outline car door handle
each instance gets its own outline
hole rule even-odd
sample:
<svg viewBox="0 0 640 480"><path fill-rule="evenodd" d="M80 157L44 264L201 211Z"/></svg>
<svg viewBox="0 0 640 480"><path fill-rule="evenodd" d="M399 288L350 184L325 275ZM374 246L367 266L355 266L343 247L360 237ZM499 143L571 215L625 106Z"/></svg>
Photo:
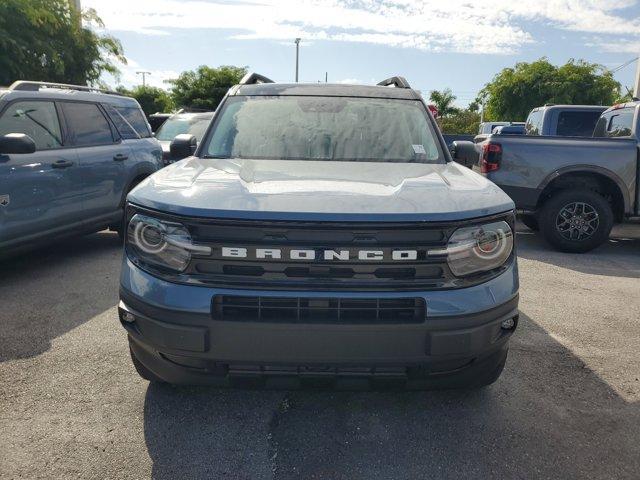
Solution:
<svg viewBox="0 0 640 480"><path fill-rule="evenodd" d="M122 154L123 153L119 153L115 155L114 154L113 160L116 161L123 161L128 159L128 155Z"/></svg>
<svg viewBox="0 0 640 480"><path fill-rule="evenodd" d="M59 160L57 161L52 163L52 168L56 168L61 169L67 168L73 165L73 161L63 160Z"/></svg>

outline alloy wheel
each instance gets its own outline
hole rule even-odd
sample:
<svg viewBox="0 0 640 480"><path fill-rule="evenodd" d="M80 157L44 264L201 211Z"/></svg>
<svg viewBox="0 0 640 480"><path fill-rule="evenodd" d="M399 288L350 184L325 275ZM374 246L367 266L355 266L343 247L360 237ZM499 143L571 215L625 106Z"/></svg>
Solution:
<svg viewBox="0 0 640 480"><path fill-rule="evenodd" d="M556 218L556 229L564 238L574 241L581 241L589 238L597 231L600 221L599 214L593 206L587 203L581 202L573 202L563 206L560 210Z"/></svg>

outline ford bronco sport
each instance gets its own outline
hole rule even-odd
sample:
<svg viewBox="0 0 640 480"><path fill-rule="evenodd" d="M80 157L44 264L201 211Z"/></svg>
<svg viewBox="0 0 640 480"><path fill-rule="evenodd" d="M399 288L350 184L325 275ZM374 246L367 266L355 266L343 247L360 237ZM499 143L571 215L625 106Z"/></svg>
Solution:
<svg viewBox="0 0 640 480"><path fill-rule="evenodd" d="M98 231L108 227L121 231L126 194L141 180L162 167L160 145L152 136L147 122L137 100L111 92L104 92L91 87L26 81L17 81L7 89L0 89L0 258L17 250L48 242L57 237Z"/></svg>
<svg viewBox="0 0 640 480"><path fill-rule="evenodd" d="M178 137L172 144L172 153L185 158L146 179L128 195L126 244L121 279L120 321L128 333L132 360L140 376L151 381L179 384L247 385L288 388L318 384L341 388L393 386L410 389L483 386L497 380L506 361L509 338L518 324L518 279L513 230L514 205L507 195L485 178L453 162L422 97L399 76L375 86L278 84L252 73L227 93L197 150L192 136Z"/></svg>

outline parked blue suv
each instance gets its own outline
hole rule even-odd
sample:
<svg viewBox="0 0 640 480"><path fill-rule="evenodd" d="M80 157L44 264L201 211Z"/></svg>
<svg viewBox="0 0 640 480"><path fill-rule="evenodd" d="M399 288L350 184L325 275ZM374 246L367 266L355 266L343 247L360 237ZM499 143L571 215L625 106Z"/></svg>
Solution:
<svg viewBox="0 0 640 480"><path fill-rule="evenodd" d="M290 388L314 384L348 388L395 386L400 388L477 387L496 381L505 364L509 341L518 321L518 279L514 240L514 203L492 182L452 161L442 137L421 96L398 76L372 86L278 84L253 73L229 91L194 154L195 138L180 135L171 143L172 154L186 158L150 176L129 194L126 217L127 233L121 278L119 317L128 334L132 359L140 375L150 381L186 384L241 385Z"/></svg>
<svg viewBox="0 0 640 480"><path fill-rule="evenodd" d="M87 87L37 82L18 81L0 93L0 255L4 256L18 249L49 241L56 237L73 234L94 232L109 227L121 231L126 194L139 182L162 166L162 149L153 136L137 101L114 93L106 93Z"/></svg>

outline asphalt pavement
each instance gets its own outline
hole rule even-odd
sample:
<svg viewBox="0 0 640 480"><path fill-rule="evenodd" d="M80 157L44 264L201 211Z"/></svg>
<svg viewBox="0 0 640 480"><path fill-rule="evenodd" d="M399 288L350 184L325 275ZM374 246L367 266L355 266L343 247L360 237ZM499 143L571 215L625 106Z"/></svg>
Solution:
<svg viewBox="0 0 640 480"><path fill-rule="evenodd" d="M126 337L116 317L121 249L115 234L105 232L62 242L0 263L0 478L191 479L512 479L639 479L640 471L640 225L617 228L608 244L589 254L571 255L550 251L538 236L521 226L518 237L521 284L521 317L504 374L494 386L477 391L402 392L256 391L150 385L138 377L128 357Z"/></svg>

